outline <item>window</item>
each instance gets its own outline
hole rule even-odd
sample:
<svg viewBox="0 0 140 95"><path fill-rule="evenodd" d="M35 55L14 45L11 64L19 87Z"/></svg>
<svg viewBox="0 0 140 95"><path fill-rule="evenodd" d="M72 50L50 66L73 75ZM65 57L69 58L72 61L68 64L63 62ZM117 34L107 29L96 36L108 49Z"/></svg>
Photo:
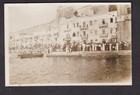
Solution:
<svg viewBox="0 0 140 95"><path fill-rule="evenodd" d="M97 10L94 10L94 14L97 14Z"/></svg>
<svg viewBox="0 0 140 95"><path fill-rule="evenodd" d="M127 8L127 14L131 14L131 8Z"/></svg>
<svg viewBox="0 0 140 95"><path fill-rule="evenodd" d="M77 27L79 27L79 23L77 23Z"/></svg>
<svg viewBox="0 0 140 95"><path fill-rule="evenodd" d="M117 22L117 17L115 17L115 22Z"/></svg>
<svg viewBox="0 0 140 95"><path fill-rule="evenodd" d="M83 27L85 27L85 22L83 22Z"/></svg>
<svg viewBox="0 0 140 95"><path fill-rule="evenodd" d="M69 24L67 24L67 30L69 28Z"/></svg>
<svg viewBox="0 0 140 95"><path fill-rule="evenodd" d="M10 38L11 39L12 39L11 35Z"/></svg>
<svg viewBox="0 0 140 95"><path fill-rule="evenodd" d="M102 43L106 43L106 40L104 39L102 39Z"/></svg>
<svg viewBox="0 0 140 95"><path fill-rule="evenodd" d="M77 36L79 37L79 32L77 32Z"/></svg>
<svg viewBox="0 0 140 95"><path fill-rule="evenodd" d="M91 29L90 31L91 35L93 33Z"/></svg>
<svg viewBox="0 0 140 95"><path fill-rule="evenodd" d="M84 37L86 34L86 32L84 30L83 33Z"/></svg>
<svg viewBox="0 0 140 95"><path fill-rule="evenodd" d="M102 32L102 34L105 34L105 29L103 29Z"/></svg>
<svg viewBox="0 0 140 95"><path fill-rule="evenodd" d="M105 24L105 20L103 18L102 23L103 24Z"/></svg>
<svg viewBox="0 0 140 95"><path fill-rule="evenodd" d="M113 30L111 27L110 32L111 35L113 31Z"/></svg>
<svg viewBox="0 0 140 95"><path fill-rule="evenodd" d="M96 38L95 41L98 41Z"/></svg>
<svg viewBox="0 0 140 95"><path fill-rule="evenodd" d="M57 38L54 39L57 41Z"/></svg>
<svg viewBox="0 0 140 95"><path fill-rule="evenodd" d="M110 18L110 23L113 23L113 18Z"/></svg>
<svg viewBox="0 0 140 95"><path fill-rule="evenodd" d="M75 29L75 23L73 23L74 27Z"/></svg>
<svg viewBox="0 0 140 95"><path fill-rule="evenodd" d="M92 21L90 21L90 25L92 25Z"/></svg>
<svg viewBox="0 0 140 95"><path fill-rule="evenodd" d="M98 35L97 30L95 30L95 35Z"/></svg>
<svg viewBox="0 0 140 95"><path fill-rule="evenodd" d="M76 37L75 31L73 34L73 37Z"/></svg>
<svg viewBox="0 0 140 95"><path fill-rule="evenodd" d="M77 18L78 14L78 11L76 11L73 13Z"/></svg>

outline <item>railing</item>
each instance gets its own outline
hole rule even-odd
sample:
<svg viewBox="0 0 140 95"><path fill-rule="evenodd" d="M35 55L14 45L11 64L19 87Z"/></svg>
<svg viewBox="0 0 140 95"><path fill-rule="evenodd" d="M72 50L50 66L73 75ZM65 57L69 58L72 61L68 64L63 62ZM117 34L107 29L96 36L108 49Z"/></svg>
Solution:
<svg viewBox="0 0 140 95"><path fill-rule="evenodd" d="M85 27L81 27L80 30L87 30L89 28Z"/></svg>
<svg viewBox="0 0 140 95"><path fill-rule="evenodd" d="M107 32L106 34L100 34L100 37L108 37L108 36Z"/></svg>
<svg viewBox="0 0 140 95"><path fill-rule="evenodd" d="M108 23L104 23L106 24L101 24L100 23L99 28L107 28L108 27Z"/></svg>
<svg viewBox="0 0 140 95"><path fill-rule="evenodd" d="M117 17L117 21L119 22L120 21L130 20L131 18L131 14L126 14L128 15L124 15Z"/></svg>
<svg viewBox="0 0 140 95"><path fill-rule="evenodd" d="M130 20L131 18L131 14L127 14L126 16L125 14L125 20Z"/></svg>
<svg viewBox="0 0 140 95"><path fill-rule="evenodd" d="M70 32L72 30L70 29L66 29L68 30L64 30L64 32Z"/></svg>

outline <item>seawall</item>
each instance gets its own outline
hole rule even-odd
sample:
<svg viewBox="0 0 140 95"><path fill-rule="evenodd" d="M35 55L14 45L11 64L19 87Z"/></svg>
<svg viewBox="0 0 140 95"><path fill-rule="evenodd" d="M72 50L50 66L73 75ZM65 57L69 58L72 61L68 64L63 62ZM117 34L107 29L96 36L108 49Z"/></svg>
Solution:
<svg viewBox="0 0 140 95"><path fill-rule="evenodd" d="M124 50L120 51L84 51L70 52L66 53L68 52L54 52L47 54L44 55L47 57L87 57L102 58L109 58L118 57L127 56L131 56L131 50Z"/></svg>

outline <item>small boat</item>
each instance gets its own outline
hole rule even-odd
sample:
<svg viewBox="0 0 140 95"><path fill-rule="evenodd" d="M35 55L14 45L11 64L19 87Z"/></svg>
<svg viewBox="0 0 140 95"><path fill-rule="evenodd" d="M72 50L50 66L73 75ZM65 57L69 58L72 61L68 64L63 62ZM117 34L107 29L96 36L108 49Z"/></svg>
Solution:
<svg viewBox="0 0 140 95"><path fill-rule="evenodd" d="M19 56L21 59L26 58L34 58L43 57L44 54L42 53L35 53L33 54L20 54Z"/></svg>

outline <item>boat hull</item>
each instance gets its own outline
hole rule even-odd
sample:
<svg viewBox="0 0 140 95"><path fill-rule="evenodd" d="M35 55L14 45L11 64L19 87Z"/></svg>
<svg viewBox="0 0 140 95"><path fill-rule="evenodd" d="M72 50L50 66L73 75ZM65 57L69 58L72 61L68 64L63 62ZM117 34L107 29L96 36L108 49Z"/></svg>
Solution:
<svg viewBox="0 0 140 95"><path fill-rule="evenodd" d="M34 58L43 57L43 54L22 54L18 56L22 59L25 58Z"/></svg>

